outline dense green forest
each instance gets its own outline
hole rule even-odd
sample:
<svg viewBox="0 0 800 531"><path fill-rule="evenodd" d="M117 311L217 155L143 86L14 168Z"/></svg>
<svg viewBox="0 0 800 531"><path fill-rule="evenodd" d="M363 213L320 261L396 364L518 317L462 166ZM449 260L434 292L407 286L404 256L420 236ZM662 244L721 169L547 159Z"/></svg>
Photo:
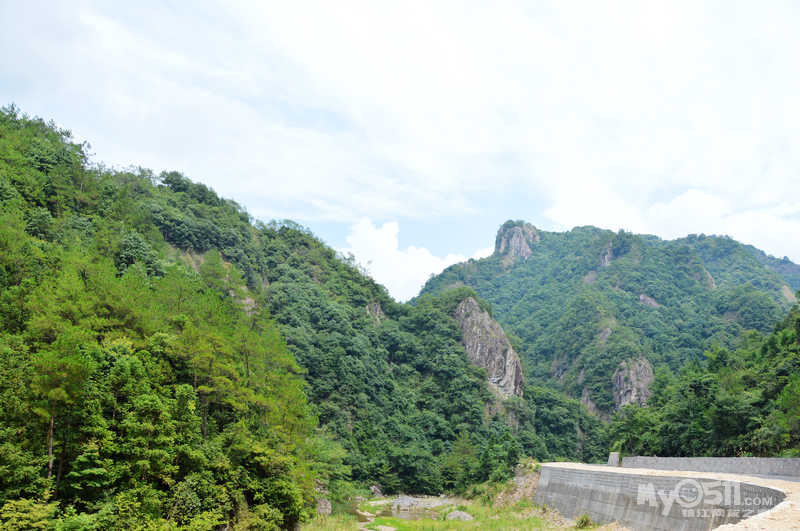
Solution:
<svg viewBox="0 0 800 531"><path fill-rule="evenodd" d="M751 332L744 334L735 349L716 347L706 352L704 361L689 363L676 374L664 371L657 374L647 407L627 405L609 427L613 445L617 450L634 455L687 456L800 456L800 308L796 307L767 335Z"/></svg>
<svg viewBox="0 0 800 531"><path fill-rule="evenodd" d="M334 443L315 430L316 418L305 397L301 371L264 305L243 303L250 293L241 274L212 249L196 270L166 258L164 241L140 206L159 193L147 177L115 173L87 166L84 146L71 144L67 132L8 108L0 114L0 440L0 521L5 529L58 526L65 529L113 529L143 527L161 520L202 530L233 520L242 528L287 528L302 518L313 495L313 478L342 466Z"/></svg>
<svg viewBox="0 0 800 531"><path fill-rule="evenodd" d="M737 345L741 335L748 329L768 333L794 302L800 268L786 259L776 259L726 237L695 235L668 242L652 236L610 231L584 226L562 233L540 231L522 221L509 221L499 229L495 253L488 258L456 264L428 281L422 293L443 293L456 286L469 286L492 305L496 317L505 328L520 339L522 359L527 363L529 377L591 403L603 416L611 416L619 405L615 400L614 375L622 361L646 358L655 370L679 371L686 363L702 361L704 352L718 346L728 348ZM531 256L517 256L502 245L524 230L527 239L521 251Z"/></svg>
<svg viewBox="0 0 800 531"><path fill-rule="evenodd" d="M498 250L493 257L454 266L432 280L411 304L398 304L349 257L342 257L306 229L290 221L256 222L241 206L177 172L109 169L88 159L87 148L53 123L28 117L13 106L0 110L0 527L12 529L208 529L227 525L235 529L286 529L311 516L320 486L338 507L376 482L386 492L434 493L465 490L474 483L508 479L518 459L602 461L611 445L626 452L666 455L797 454L799 432L798 309L787 313L800 279L799 267L727 238L694 236L674 241L584 227L560 234L529 230L530 257ZM500 404L487 385L486 372L469 364L453 312L466 297L473 297L504 325L527 367L524 394ZM648 407L625 406L616 414L612 376L621 360L646 357L656 367ZM507 231L526 225L511 221L500 229L498 245Z"/></svg>
<svg viewBox="0 0 800 531"><path fill-rule="evenodd" d="M507 478L519 458L600 460L608 449L604 428L578 401L541 386L527 385L523 396L496 408L483 371L469 365L452 312L458 303L475 292L465 289L420 298L415 305L398 304L350 259L342 257L294 222L255 222L242 207L178 173L110 169L88 161L87 148L51 122L30 118L12 106L0 111L0 515L3 528L55 527L61 529L177 528L208 529L227 523L240 530L289 528L312 513L316 485L326 485L335 504L374 482L387 491L427 493L464 489L474 482Z"/></svg>

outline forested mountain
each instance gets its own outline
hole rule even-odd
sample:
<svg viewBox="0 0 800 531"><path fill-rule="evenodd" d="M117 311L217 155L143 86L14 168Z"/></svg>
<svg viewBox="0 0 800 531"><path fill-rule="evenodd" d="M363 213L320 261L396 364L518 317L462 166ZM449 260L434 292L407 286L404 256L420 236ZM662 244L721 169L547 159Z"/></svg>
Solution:
<svg viewBox="0 0 800 531"><path fill-rule="evenodd" d="M800 457L800 309L796 305L772 333L764 336L756 332L745 333L735 349L715 348L707 352L703 362L690 362L675 375L663 370L657 374L647 407L627 405L609 427L614 449L636 455L684 456L738 456L743 455Z"/></svg>
<svg viewBox="0 0 800 531"><path fill-rule="evenodd" d="M619 407L630 402L643 403L651 392L650 385L659 367L677 371L689 362L702 360L704 352L717 346L734 347L745 330L769 332L794 302L800 268L786 259L779 260L726 237L695 235L668 242L652 236L581 227L562 233L541 231L523 221L509 221L499 229L493 256L454 265L427 282L421 293L445 293L454 287L469 286L492 305L496 317L507 330L518 336L529 376L581 399L588 407L603 416L609 416Z"/></svg>
<svg viewBox="0 0 800 531"><path fill-rule="evenodd" d="M336 504L378 482L386 492L464 491L471 483L508 478L519 457L602 461L610 444L628 452L731 454L793 453L799 444L797 309L788 314L800 276L797 266L726 238L695 236L673 241L587 227L551 234L517 221L500 228L493 257L454 266L431 280L413 304L398 304L350 258L339 256L306 229L290 221L263 223L252 219L243 208L177 172L154 173L146 169L114 170L89 162L85 146L73 143L69 132L10 107L0 111L0 527L78 529L210 529L220 525L238 529L287 529L310 514L322 485Z"/></svg>
<svg viewBox="0 0 800 531"><path fill-rule="evenodd" d="M462 489L474 482L508 477L519 456L597 460L608 450L602 425L578 402L548 388L527 384L521 396L501 401L487 384L487 372L470 364L454 312L459 303L472 296L483 311L492 309L469 288L417 299L416 305L398 304L350 260L341 257L302 227L290 222L255 223L240 206L176 172L119 171L88 163L85 145L73 144L69 132L9 107L0 114L0 527L57 526L64 529L177 528L207 529L227 523L238 529L289 528L312 511L316 484L326 484L335 502L376 481L386 490L429 493Z"/></svg>
<svg viewBox="0 0 800 531"><path fill-rule="evenodd" d="M153 219L156 205L178 209L178 194L160 194L146 172L142 176L87 167L84 147L69 142L68 133L42 121L27 119L12 108L0 112L0 480L0 527L10 530L58 526L68 529L117 529L156 526L159 520L204 530L233 520L240 528L289 528L304 515L313 496L313 479L342 464L333 443L315 430L315 416L305 397L301 371L264 305L255 302L236 268L226 264L216 250L207 252L197 271L168 256L178 254L165 243ZM221 215L226 238L244 238L247 218L199 185L203 202L191 200L191 215Z"/></svg>

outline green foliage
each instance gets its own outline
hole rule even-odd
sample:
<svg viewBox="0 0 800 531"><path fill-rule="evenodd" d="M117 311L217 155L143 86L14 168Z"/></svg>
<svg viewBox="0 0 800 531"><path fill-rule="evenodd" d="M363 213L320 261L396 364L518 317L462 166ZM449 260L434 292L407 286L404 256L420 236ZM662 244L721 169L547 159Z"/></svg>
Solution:
<svg viewBox="0 0 800 531"><path fill-rule="evenodd" d="M0 509L0 527L6 530L13 531L17 530L22 531L34 529L47 529L51 527L50 523L57 510L58 506L58 502L37 501L24 498L20 499L7 501Z"/></svg>
<svg viewBox="0 0 800 531"><path fill-rule="evenodd" d="M800 368L800 345L798 331L800 308L795 307L770 335L764 336L754 332L743 335L737 348L731 350L717 346L707 352L703 362L688 364L676 376L665 370L657 374L648 407L627 406L615 417L608 431L614 449L630 454L672 456L752 456L800 455L800 380L797 373Z"/></svg>
<svg viewBox="0 0 800 531"><path fill-rule="evenodd" d="M26 225L26 232L31 235L38 238L48 240L53 239L53 233L54 221L52 216L48 210L40 207L33 210L29 213Z"/></svg>
<svg viewBox="0 0 800 531"><path fill-rule="evenodd" d="M789 307L784 287L795 283L800 267L774 259L728 238L700 235L672 241L621 231L615 233L591 227L579 227L564 233L538 232L541 240L532 246L533 255L510 265L499 255L455 265L428 281L419 300L427 294L442 294L470 288L492 305L497 319L519 342L528 378L592 402L601 413L611 415L616 407L613 396L613 375L623 360L647 358L655 368L664 366L676 372L688 362L702 360L703 352L717 344L730 349L745 330L767 332ZM508 221L501 228L500 233L523 222Z"/></svg>
<svg viewBox="0 0 800 531"><path fill-rule="evenodd" d="M594 526L594 524L591 519L587 514L582 514L576 519L575 526L576 529L586 529L590 528Z"/></svg>
<svg viewBox="0 0 800 531"><path fill-rule="evenodd" d="M522 432L497 435L498 426L485 420L484 405L491 400L483 374L468 363L461 342L461 333L452 317L455 308L464 298L477 295L468 288L451 291L441 297L422 297L414 306L394 304L383 288L361 274L350 261L341 259L307 232L291 224L275 223L260 229L266 263L277 264L268 271L266 299L271 314L278 321L299 363L305 368L311 401L317 405L320 423L338 438L348 452L344 462L355 480L379 483L385 492L437 493L444 489L462 490L471 482L506 476L524 450L518 441ZM532 414L524 432L530 449L538 446ZM475 462L459 463L456 456L468 446L472 447ZM478 299L486 310L490 307Z"/></svg>
<svg viewBox="0 0 800 531"><path fill-rule="evenodd" d="M578 402L536 387L525 390L532 398L495 405L483 372L469 364L452 314L458 302L471 295L490 313L492 308L469 288L421 298L415 305L398 304L349 257L341 257L295 222L254 223L241 207L174 171L159 174L140 168L118 171L87 163L85 147L72 142L69 132L9 108L0 111L0 502L5 519L64 529L207 529L226 525L238 529L290 529L312 511L315 483L326 486L338 507L362 485L378 482L386 492L437 493L444 489L463 490L470 482L507 479L522 454L598 459L602 437ZM563 419L543 413L552 406Z"/></svg>
<svg viewBox="0 0 800 531"><path fill-rule="evenodd" d="M129 267L137 263L144 265L149 275L163 275L163 269L160 264L156 253L143 237L133 230L123 235L118 244L118 249L115 255L115 263L119 271L123 272Z"/></svg>
<svg viewBox="0 0 800 531"><path fill-rule="evenodd" d="M166 186L156 186L150 172L120 173L87 166L83 146L70 143L69 133L8 108L0 112L0 430L0 525L5 529L131 529L166 528L207 529L228 524L253 529L290 528L306 517L313 496L312 467L319 476L347 477L334 451L326 465L312 465L316 419L306 399L301 373L276 324L225 252L210 251L197 271L179 261L153 218L154 204L183 208L195 216L205 207L233 223L217 236L234 246L236 227L248 235L256 233L245 214L204 187L190 183L185 191L173 192L169 186L182 186L175 174L165 175ZM220 241L203 241L197 245L211 247Z"/></svg>
<svg viewBox="0 0 800 531"><path fill-rule="evenodd" d="M312 512L315 484L325 486L336 508L360 489L376 481L387 492L439 493L443 490L464 491L472 484L507 481L520 458L602 460L607 450L605 428L580 402L544 385L547 377L526 386L524 396L499 403L488 390L485 373L468 362L452 312L465 297L474 297L488 313L494 306L511 329L514 346L529 354L530 370L542 376L553 361L566 357L565 389L574 389L580 367L595 403L602 409L611 408L602 379L618 360L642 352L673 356L640 337L639 328L659 331L656 316L640 321L625 296L598 287L581 289L565 303L557 294L588 266L552 236L544 233L542 243L557 260L523 273L518 286L501 286L495 275L507 273L500 261L472 262L465 271L497 285L494 292L472 284L420 297L413 305L398 304L349 257L342 257L294 222L255 223L240 206L176 172L153 173L141 168L119 171L88 164L84 146L73 143L68 132L11 108L0 111L0 514L4 527L74 529L207 529L227 526L236 529L290 529ZM739 321L761 327L774 309L759 285L737 282L705 300L717 313L736 314L726 333L736 333ZM639 236L587 233L575 237L598 248L610 243L617 264L600 283L636 293L644 279L629 274L644 254ZM775 418L785 445L793 441L797 384L773 392L786 415ZM601 348L594 340L598 329L623 322ZM644 261L653 269L676 257L660 250ZM684 295L659 284L650 293L660 301ZM552 277L557 280L550 291L530 288ZM529 298L517 308L505 305L519 294ZM734 310L745 303L752 311Z"/></svg>

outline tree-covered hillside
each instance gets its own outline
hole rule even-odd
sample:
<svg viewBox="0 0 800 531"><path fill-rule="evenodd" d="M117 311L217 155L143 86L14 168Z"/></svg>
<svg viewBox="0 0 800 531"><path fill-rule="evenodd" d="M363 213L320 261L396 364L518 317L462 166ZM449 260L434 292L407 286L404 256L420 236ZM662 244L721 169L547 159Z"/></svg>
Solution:
<svg viewBox="0 0 800 531"><path fill-rule="evenodd" d="M28 120L13 109L0 112L0 519L3 529L45 528L57 524L66 529L105 529L144 528L165 524L204 529L234 521L239 528L273 529L290 527L303 517L313 496L313 478L340 464L335 455L320 455L319 449L334 446L314 431L315 417L305 397L301 371L264 306L246 304L245 284L236 269L225 264L217 252L210 251L196 271L167 257L168 248L140 206L158 196L158 190L147 178L87 168L83 146L69 143L69 134L39 120Z"/></svg>
<svg viewBox="0 0 800 531"><path fill-rule="evenodd" d="M694 236L667 242L656 237L581 227L562 233L540 231L523 222L508 222L500 228L493 256L455 265L428 281L421 293L443 293L455 286L469 286L492 305L498 321L521 339L523 360L527 361L530 376L568 392L604 414L609 414L624 401L625 392L638 385L643 393L652 375L647 366L677 370L689 361L702 359L704 351L716 345L731 347L744 330L753 329L767 333L794 302L797 266L767 256L726 237ZM638 364L641 381L636 382L622 363Z"/></svg>
<svg viewBox="0 0 800 531"><path fill-rule="evenodd" d="M240 206L176 172L155 173L138 168L120 171L89 163L85 146L72 143L69 132L8 107L0 112L0 509L0 527L60 526L65 529L176 528L208 529L227 523L238 529L289 528L312 511L316 483L327 484L334 502L375 481L388 491L427 492L462 489L473 482L507 477L519 456L597 460L607 452L602 426L579 402L542 387L528 385L523 396L498 405L487 387L485 372L469 365L453 313L458 302L475 293L465 289L420 299L415 306L395 303L381 287L303 228L291 222L256 223Z"/></svg>
<svg viewBox="0 0 800 531"><path fill-rule="evenodd" d="M795 306L769 336L752 331L744 334L735 349L717 347L707 352L703 360L689 363L675 375L665 371L658 373L653 386L654 392L646 407L626 406L610 427L614 448L628 454L670 456L800 456L800 307Z"/></svg>

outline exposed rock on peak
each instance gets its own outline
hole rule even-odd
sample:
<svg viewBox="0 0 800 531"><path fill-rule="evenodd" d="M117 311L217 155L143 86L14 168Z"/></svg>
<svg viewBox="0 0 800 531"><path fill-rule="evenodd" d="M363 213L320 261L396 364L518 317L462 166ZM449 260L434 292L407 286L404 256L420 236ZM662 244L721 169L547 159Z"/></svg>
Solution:
<svg viewBox="0 0 800 531"><path fill-rule="evenodd" d="M528 223L520 221L515 222L508 221L500 227L497 234L494 254L504 256L503 263L509 265L521 259L526 259L533 253L531 246L540 241L540 236L538 230L532 225Z"/></svg>
<svg viewBox="0 0 800 531"><path fill-rule="evenodd" d="M643 405L650 396L650 392L649 387L654 378L653 370L649 361L645 358L640 358L636 359L629 359L621 362L614 374L613 378L614 384L614 398L617 410L626 404L635 403Z"/></svg>
<svg viewBox="0 0 800 531"><path fill-rule="evenodd" d="M490 387L497 395L504 399L514 396L522 396L523 376L520 360L502 328L487 312L483 310L473 297L467 297L455 308L454 317L462 329L462 340L471 364L486 369Z"/></svg>

